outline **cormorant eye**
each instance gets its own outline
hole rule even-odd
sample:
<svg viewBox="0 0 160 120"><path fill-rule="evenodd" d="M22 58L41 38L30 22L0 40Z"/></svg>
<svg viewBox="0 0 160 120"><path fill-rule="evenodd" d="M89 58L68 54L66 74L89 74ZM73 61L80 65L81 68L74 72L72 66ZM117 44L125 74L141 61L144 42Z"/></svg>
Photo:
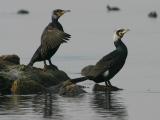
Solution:
<svg viewBox="0 0 160 120"><path fill-rule="evenodd" d="M61 10L57 10L57 13L61 13L63 11Z"/></svg>
<svg viewBox="0 0 160 120"><path fill-rule="evenodd" d="M61 10L57 9L59 10L55 10L54 13L56 15L57 15L63 11Z"/></svg>

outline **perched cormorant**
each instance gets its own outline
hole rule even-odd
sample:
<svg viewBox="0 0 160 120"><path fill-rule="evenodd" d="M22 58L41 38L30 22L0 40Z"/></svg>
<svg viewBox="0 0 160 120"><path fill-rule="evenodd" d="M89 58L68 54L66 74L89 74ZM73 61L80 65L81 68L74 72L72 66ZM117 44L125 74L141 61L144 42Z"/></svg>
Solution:
<svg viewBox="0 0 160 120"><path fill-rule="evenodd" d="M54 67L57 67L53 65L51 61L51 58L56 52L62 43L68 42L66 41L69 40L69 39L71 35L68 34L63 31L63 27L62 26L59 22L58 19L64 14L68 12L70 12L70 10L65 10L57 9L53 11L52 16L52 22L48 24L48 25L44 30L41 37L41 44L34 54L32 58L31 59L30 63L27 65L32 66L33 66L34 63L38 61L44 61L44 64L47 65L46 62L46 60L48 60L50 65Z"/></svg>
<svg viewBox="0 0 160 120"><path fill-rule="evenodd" d="M119 11L121 9L115 6L112 6L112 7L109 5L106 6L106 7L108 11Z"/></svg>
<svg viewBox="0 0 160 120"><path fill-rule="evenodd" d="M125 63L127 57L128 51L126 46L121 40L125 33L129 31L129 29L118 29L114 34L114 44L116 48L116 49L107 55L105 56L96 63L96 65L89 65L82 69L81 74L86 77L83 77L71 80L74 82L75 81L83 81L87 79L92 80L97 83L104 82L105 82L106 86L112 86L110 82L110 79L114 77L121 69Z"/></svg>

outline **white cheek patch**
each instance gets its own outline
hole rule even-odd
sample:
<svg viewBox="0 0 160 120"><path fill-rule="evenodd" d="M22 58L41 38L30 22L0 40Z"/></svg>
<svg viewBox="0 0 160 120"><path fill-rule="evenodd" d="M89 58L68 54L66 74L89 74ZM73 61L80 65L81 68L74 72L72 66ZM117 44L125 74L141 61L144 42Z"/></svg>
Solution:
<svg viewBox="0 0 160 120"><path fill-rule="evenodd" d="M103 76L106 77L109 75L109 71L107 71L103 73Z"/></svg>
<svg viewBox="0 0 160 120"><path fill-rule="evenodd" d="M113 36L113 40L116 41L120 38L116 33L116 31Z"/></svg>

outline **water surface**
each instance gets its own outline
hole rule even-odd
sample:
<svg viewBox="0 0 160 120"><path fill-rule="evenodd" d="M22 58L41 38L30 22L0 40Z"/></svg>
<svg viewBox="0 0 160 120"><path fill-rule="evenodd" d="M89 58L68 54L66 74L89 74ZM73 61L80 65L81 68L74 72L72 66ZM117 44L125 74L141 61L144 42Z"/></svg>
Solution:
<svg viewBox="0 0 160 120"><path fill-rule="evenodd" d="M126 34L123 39L124 43L127 45L129 53L125 66L111 81L113 85L125 89L121 91L108 93L94 93L92 90L94 83L90 81L79 83L87 87L87 94L72 98L62 97L58 95L39 95L17 96L0 96L0 120L47 120L51 119L64 120L115 120L144 120L159 119L160 97L159 77L160 57L159 53L160 35L159 33L160 29L160 22L159 18L153 19L148 18L147 14L152 10L156 10L158 14L160 13L159 0L133 0L111 0L93 0L29 0L0 0L0 50L0 54L18 54L21 58L21 64L27 64L40 43L40 37L43 30L50 20L52 10L56 8L69 9L73 11L63 16L60 20L66 32L72 35L72 37L68 44L63 44L52 59L52 62L67 73L72 78L80 76L80 70L85 66L89 64L94 64L103 56L107 54L114 49L113 41L112 39L114 30L121 27L128 28L132 30ZM119 12L106 12L106 5L108 4L120 7L121 11ZM30 11L30 14L21 16L16 14L17 11L22 8ZM35 66L42 67L44 63L36 63Z"/></svg>

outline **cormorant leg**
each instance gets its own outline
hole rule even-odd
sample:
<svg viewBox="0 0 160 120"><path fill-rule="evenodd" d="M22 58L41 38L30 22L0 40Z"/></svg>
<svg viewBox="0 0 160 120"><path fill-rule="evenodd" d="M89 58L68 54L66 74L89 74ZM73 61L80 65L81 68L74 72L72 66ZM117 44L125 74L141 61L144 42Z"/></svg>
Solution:
<svg viewBox="0 0 160 120"><path fill-rule="evenodd" d="M109 81L107 81L109 86L112 86L111 82Z"/></svg>
<svg viewBox="0 0 160 120"><path fill-rule="evenodd" d="M50 65L54 68L58 69L57 66L53 65L51 61L51 59L48 60Z"/></svg>
<svg viewBox="0 0 160 120"><path fill-rule="evenodd" d="M108 81L105 81L105 83L106 87L110 86L108 85Z"/></svg>
<svg viewBox="0 0 160 120"><path fill-rule="evenodd" d="M44 67L43 71L46 72L47 70L47 64L45 60L43 61L44 63Z"/></svg>
<svg viewBox="0 0 160 120"><path fill-rule="evenodd" d="M48 60L50 65L53 66L54 66L51 61L51 59Z"/></svg>
<svg viewBox="0 0 160 120"><path fill-rule="evenodd" d="M45 59L44 61L44 66L47 66Z"/></svg>

